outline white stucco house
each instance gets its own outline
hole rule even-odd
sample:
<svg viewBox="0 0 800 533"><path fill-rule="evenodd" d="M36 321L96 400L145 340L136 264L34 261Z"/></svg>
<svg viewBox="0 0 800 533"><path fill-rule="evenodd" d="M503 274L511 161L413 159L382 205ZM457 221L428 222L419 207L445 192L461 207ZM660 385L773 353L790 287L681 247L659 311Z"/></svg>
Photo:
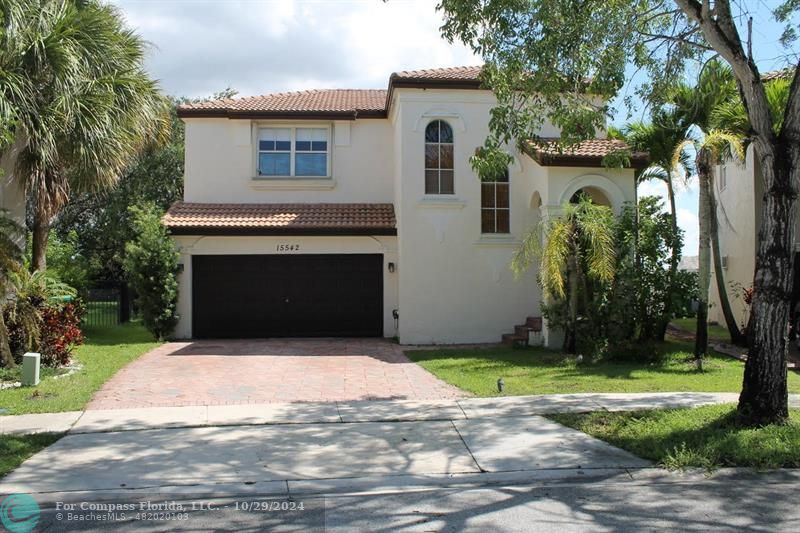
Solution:
<svg viewBox="0 0 800 533"><path fill-rule="evenodd" d="M0 210L5 211L6 215L10 217L20 224L24 224L25 210L25 193L23 183L15 176L14 169L14 162L16 159L16 153L19 144L15 143L5 151L0 159Z"/></svg>
<svg viewBox="0 0 800 533"><path fill-rule="evenodd" d="M186 126L185 199L171 207L164 219L181 252L178 338L305 336L397 336L402 343L495 343L519 324L537 324L541 297L534 271L516 280L507 265L522 237L544 216L554 213L580 189L616 209L634 198L634 169L606 169L601 159L622 143L604 139L589 140L565 154L545 149L516 154L505 180L482 184L467 161L488 135L489 112L496 100L479 82L480 66L394 73L386 90L313 90L181 105L178 111ZM645 154L633 154L632 165L640 168L647 163ZM540 136L558 138L559 130L546 125Z"/></svg>

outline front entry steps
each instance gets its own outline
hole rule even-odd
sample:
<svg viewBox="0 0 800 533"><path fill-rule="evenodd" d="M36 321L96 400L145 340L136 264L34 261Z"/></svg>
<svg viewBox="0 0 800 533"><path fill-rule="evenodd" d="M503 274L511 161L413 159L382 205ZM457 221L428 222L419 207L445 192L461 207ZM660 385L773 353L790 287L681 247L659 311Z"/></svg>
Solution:
<svg viewBox="0 0 800 533"><path fill-rule="evenodd" d="M528 316L526 320L525 324L514 326L514 333L502 334L502 344L517 348L522 348L530 346L531 334L540 337L542 330L542 318L538 317Z"/></svg>

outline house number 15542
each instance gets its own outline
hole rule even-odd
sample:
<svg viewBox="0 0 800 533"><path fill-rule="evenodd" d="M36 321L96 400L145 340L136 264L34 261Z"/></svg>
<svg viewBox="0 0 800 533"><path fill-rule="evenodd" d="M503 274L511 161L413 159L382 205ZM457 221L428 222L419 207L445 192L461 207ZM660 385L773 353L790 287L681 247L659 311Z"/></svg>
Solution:
<svg viewBox="0 0 800 533"><path fill-rule="evenodd" d="M279 252L292 252L299 251L300 249L300 245L298 244L277 244L275 249Z"/></svg>

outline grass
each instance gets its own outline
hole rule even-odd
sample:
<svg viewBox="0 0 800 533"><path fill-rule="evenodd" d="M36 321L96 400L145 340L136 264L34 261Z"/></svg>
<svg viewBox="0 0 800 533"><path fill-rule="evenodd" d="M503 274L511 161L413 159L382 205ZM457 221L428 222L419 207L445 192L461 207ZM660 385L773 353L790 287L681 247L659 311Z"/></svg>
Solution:
<svg viewBox="0 0 800 533"><path fill-rule="evenodd" d="M75 350L75 359L84 366L79 372L56 379L51 371L45 371L39 386L0 390L0 406L7 411L1 414L8 415L79 410L83 409L97 390L121 368L130 362L158 345L151 336L139 323L131 322L124 325L85 329L86 343Z"/></svg>
<svg viewBox="0 0 800 533"><path fill-rule="evenodd" d="M28 458L44 448L52 444L61 438L64 435L60 433L39 433L41 434L19 435L4 434L0 435L0 478L8 474Z"/></svg>
<svg viewBox="0 0 800 533"><path fill-rule="evenodd" d="M730 342L730 335L726 327L715 324L708 324L708 334L709 338L720 340L727 342ZM692 334L696 332L697 323L696 318L679 318L671 320L671 324Z"/></svg>
<svg viewBox="0 0 800 533"><path fill-rule="evenodd" d="M584 432L671 469L698 467L711 470L718 467L751 467L759 469L800 467L800 409L791 410L789 424L782 426L767 426L755 429L738 427L734 405L716 405L690 409L656 410L618 413L598 412L583 414L569 414L549 415L551 419Z"/></svg>
<svg viewBox="0 0 800 533"><path fill-rule="evenodd" d="M405 352L411 359L441 379L478 396L498 396L496 381L503 377L506 395L595 392L737 392L741 390L744 363L723 355L712 355L705 360L705 373L696 371L693 363L689 362L692 346L687 342L669 341L655 348L663 353L663 359L661 363L603 362L577 363L573 357L541 348L517 349L505 347L475 348L448 348ZM800 392L800 376L790 371L789 386L791 392Z"/></svg>

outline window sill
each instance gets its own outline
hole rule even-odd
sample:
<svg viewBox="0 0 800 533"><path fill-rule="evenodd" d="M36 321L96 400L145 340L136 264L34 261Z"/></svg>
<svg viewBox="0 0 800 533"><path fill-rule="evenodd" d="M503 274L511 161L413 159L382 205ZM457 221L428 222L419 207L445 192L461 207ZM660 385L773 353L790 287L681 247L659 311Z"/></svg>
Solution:
<svg viewBox="0 0 800 533"><path fill-rule="evenodd" d="M517 239L511 234L482 234L478 240L473 243L474 244L480 246L518 247L522 242Z"/></svg>
<svg viewBox="0 0 800 533"><path fill-rule="evenodd" d="M417 206L423 208L446 208L461 209L466 206L466 202L452 195L426 195L418 201Z"/></svg>
<svg viewBox="0 0 800 533"><path fill-rule="evenodd" d="M271 177L259 176L251 179L250 187L256 190L333 190L336 186L336 181L331 177L318 178L314 177Z"/></svg>

